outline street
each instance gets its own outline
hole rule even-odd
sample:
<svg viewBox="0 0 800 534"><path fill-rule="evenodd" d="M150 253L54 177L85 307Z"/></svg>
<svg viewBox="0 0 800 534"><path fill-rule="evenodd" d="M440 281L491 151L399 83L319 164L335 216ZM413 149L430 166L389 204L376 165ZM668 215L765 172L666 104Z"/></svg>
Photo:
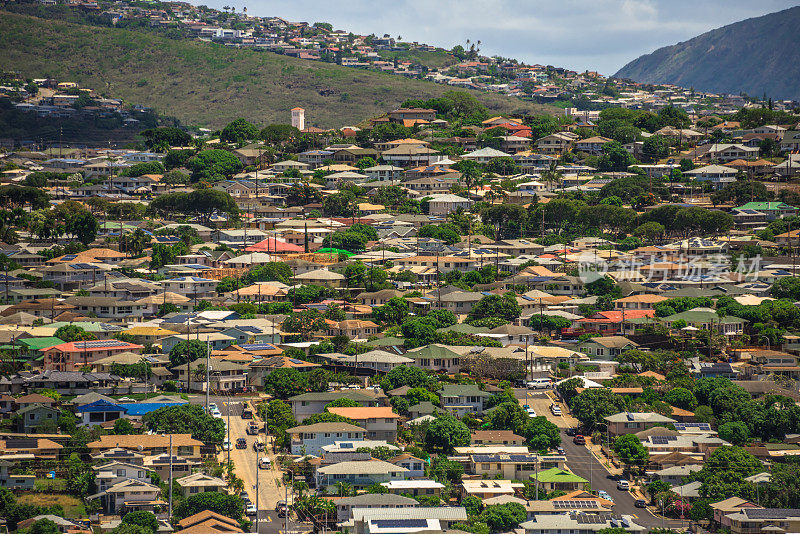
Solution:
<svg viewBox="0 0 800 534"><path fill-rule="evenodd" d="M257 469L257 453L252 446L257 437L265 438L263 431L258 435L246 435L246 426L251 421L255 421L262 430L264 422L256 416L255 420L241 419L242 404L249 402L255 414L258 397L235 397L231 399L227 397L211 396L208 402L216 404L222 414L224 420L229 421L229 438L234 447L229 451L221 451L218 456L220 463L226 462L229 456L235 467L235 474L243 480L245 489L253 503L256 503L256 477L258 476L259 487L258 496L258 533L263 534L272 534L283 533L285 527L284 518L279 518L275 510L277 501L285 499L286 489L281 480L282 473L276 464L276 456L272 451L271 440L266 444L265 451L258 453L258 457L268 456L271 461L270 469ZM289 519L287 533L305 532L310 529ZM236 440L242 436L247 442L247 446L244 450L235 448ZM194 404L205 404L205 396L190 396L190 402ZM255 518L251 518L254 524L255 532ZM230 417L227 416L230 407Z"/></svg>
<svg viewBox="0 0 800 534"><path fill-rule="evenodd" d="M647 508L636 508L634 504L635 498L630 492L617 490L616 479L596 456L592 454L587 447L574 444L571 437L566 435L565 429L578 426L578 421L569 413L569 409L561 402L556 403L562 408L562 416L556 416L552 414L550 407L556 397L552 390L530 390L519 388L513 391L522 406L526 404L533 408L538 416L544 416L561 429L562 443L567 459L567 466L574 473L590 482L590 486L593 491L604 490L611 496L615 503L614 509L615 513L634 516L638 523L649 528L679 528L688 526L688 520L683 522L676 520L664 520L655 516Z"/></svg>

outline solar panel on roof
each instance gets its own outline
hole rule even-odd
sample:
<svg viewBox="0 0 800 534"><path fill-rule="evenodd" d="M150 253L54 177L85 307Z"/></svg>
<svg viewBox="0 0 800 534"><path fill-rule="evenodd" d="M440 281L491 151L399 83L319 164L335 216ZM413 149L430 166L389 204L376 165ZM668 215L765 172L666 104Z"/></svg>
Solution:
<svg viewBox="0 0 800 534"><path fill-rule="evenodd" d="M90 341L76 342L74 346L77 348L85 349L105 347L119 347L126 346L129 344L126 342L115 340L104 340L102 341Z"/></svg>
<svg viewBox="0 0 800 534"><path fill-rule="evenodd" d="M67 254L62 257L62 261L70 261L74 260L77 256L76 254Z"/></svg>
<svg viewBox="0 0 800 534"><path fill-rule="evenodd" d="M372 523L379 528L424 528L428 524L426 519L386 519L384 520L371 520Z"/></svg>
<svg viewBox="0 0 800 534"><path fill-rule="evenodd" d="M295 364L303 364L307 362L304 362L304 361L292 358L289 358L289 361Z"/></svg>

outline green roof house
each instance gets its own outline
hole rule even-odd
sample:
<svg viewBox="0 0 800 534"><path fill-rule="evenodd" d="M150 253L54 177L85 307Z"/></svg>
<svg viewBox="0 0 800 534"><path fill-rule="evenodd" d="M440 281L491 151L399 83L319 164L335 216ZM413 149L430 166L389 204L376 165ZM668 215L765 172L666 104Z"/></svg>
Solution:
<svg viewBox="0 0 800 534"><path fill-rule="evenodd" d="M438 393L442 403L442 408L446 411L459 417L463 416L467 413L479 415L483 415L486 400L493 395L485 391L480 390L478 386L474 384L458 385L460 384L446 384Z"/></svg>
<svg viewBox="0 0 800 534"><path fill-rule="evenodd" d="M43 350L64 343L64 341L56 337L38 337L34 338L16 339L16 345L20 347L20 357L28 359L35 359L41 356L40 350Z"/></svg>
<svg viewBox="0 0 800 534"><path fill-rule="evenodd" d="M404 356L414 359L417 366L423 369L440 372L455 373L460 372L460 355L444 345L436 344L432 344L420 348L409 350Z"/></svg>
<svg viewBox="0 0 800 534"><path fill-rule="evenodd" d="M783 217L796 215L798 209L783 202L749 202L739 207L734 208L734 212L745 210L752 210L764 213L765 217L767 221L772 221Z"/></svg>
<svg viewBox="0 0 800 534"><path fill-rule="evenodd" d="M702 330L715 330L727 336L737 336L742 335L744 326L747 320L733 316L720 317L713 308L699 307L693 309L678 313L662 318L662 321L669 325L681 320L686 322L687 326Z"/></svg>
<svg viewBox="0 0 800 534"><path fill-rule="evenodd" d="M541 488L548 492L558 490L568 492L584 489L588 482L587 480L580 477L571 472L555 467L530 475L531 480L538 483Z"/></svg>

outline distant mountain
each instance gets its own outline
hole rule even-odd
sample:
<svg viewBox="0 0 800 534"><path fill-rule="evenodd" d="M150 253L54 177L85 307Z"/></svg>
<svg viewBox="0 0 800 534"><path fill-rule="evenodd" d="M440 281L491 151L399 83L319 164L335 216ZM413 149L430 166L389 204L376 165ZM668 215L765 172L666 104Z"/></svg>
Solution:
<svg viewBox="0 0 800 534"><path fill-rule="evenodd" d="M642 56L629 63L616 73L615 77L626 78L645 83L669 83L711 92L737 94L743 92L760 97L765 91L768 97L783 99L800 99L800 6L778 12L742 21L710 31L685 42L662 48L650 54Z"/></svg>

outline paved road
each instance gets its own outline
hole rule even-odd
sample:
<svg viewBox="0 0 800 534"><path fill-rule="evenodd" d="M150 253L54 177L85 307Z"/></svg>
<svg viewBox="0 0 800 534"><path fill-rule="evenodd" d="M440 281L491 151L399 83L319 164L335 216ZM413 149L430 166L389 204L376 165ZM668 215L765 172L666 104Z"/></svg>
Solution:
<svg viewBox="0 0 800 534"><path fill-rule="evenodd" d="M566 454L568 467L577 475L590 481L592 491L604 490L611 496L615 503L614 509L616 513L635 516L636 522L649 528L679 528L688 526L688 521L667 520L663 521L660 517L654 516L649 510L635 507L633 495L626 491L617 490L616 480L605 468L601 462L584 446L580 446L573 443L572 438L562 431L562 445Z"/></svg>
<svg viewBox="0 0 800 534"><path fill-rule="evenodd" d="M237 476L243 480L245 489L252 501L256 503L256 477L258 477L258 534L280 534L288 526L287 534L308 532L309 526L289 520L287 525L284 519L276 516L276 502L285 498L286 488L281 482L282 472L276 466L276 456L273 452L269 438L265 452L259 453L258 457L268 456L271 461L271 469L257 469L257 455L252 446L257 437L246 433L246 426L251 421L240 418L243 404L250 402L250 407L255 410L257 397L235 397L213 396L209 398L209 403L215 403L226 421L230 421L228 426L231 443L235 444L238 438L243 437L247 442L247 448L243 449L234 448L229 451L220 451L219 460L224 463L229 456L234 465ZM192 404L205 404L205 395L192 395L189 399ZM263 430L263 421L257 418L255 420ZM258 437L265 440L265 435L262 430Z"/></svg>

